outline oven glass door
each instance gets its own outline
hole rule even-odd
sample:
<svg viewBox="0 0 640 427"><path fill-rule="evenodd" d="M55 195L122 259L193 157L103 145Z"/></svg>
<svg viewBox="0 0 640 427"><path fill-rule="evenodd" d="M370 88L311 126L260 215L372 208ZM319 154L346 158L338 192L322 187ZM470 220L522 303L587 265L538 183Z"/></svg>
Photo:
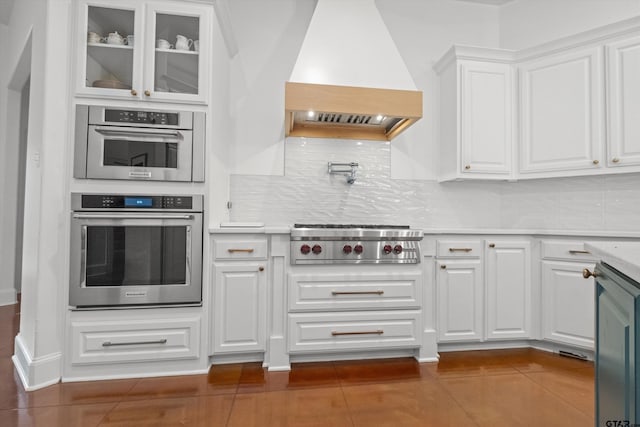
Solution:
<svg viewBox="0 0 640 427"><path fill-rule="evenodd" d="M201 258L202 254L201 215L192 213L158 214L125 213L121 215L96 213L73 213L72 239L77 248L72 255L72 284L70 292L71 306L93 306L190 303L201 302Z"/></svg>
<svg viewBox="0 0 640 427"><path fill-rule="evenodd" d="M155 129L109 126L91 126L89 128L87 154L87 178L176 181L192 181L192 131L172 129Z"/></svg>

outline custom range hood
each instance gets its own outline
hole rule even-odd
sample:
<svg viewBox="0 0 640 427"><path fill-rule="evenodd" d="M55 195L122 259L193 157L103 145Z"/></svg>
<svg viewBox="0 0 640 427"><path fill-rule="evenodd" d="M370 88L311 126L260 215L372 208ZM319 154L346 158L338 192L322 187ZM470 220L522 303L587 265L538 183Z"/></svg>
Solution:
<svg viewBox="0 0 640 427"><path fill-rule="evenodd" d="M383 21L373 0L318 0L317 4L290 79L285 85L285 136L351 139L391 140L422 117L422 92L418 91Z"/></svg>

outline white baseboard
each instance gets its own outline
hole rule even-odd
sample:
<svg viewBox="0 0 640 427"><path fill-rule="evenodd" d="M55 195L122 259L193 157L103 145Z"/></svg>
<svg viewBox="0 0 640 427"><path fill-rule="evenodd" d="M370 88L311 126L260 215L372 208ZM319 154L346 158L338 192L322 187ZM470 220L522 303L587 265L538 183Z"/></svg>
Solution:
<svg viewBox="0 0 640 427"><path fill-rule="evenodd" d="M18 303L17 302L17 293L15 289L11 288L12 289L0 289L0 306L10 305Z"/></svg>
<svg viewBox="0 0 640 427"><path fill-rule="evenodd" d="M60 352L33 359L20 334L15 337L14 352L12 359L22 383L26 391L31 391L43 388L59 382L61 377L61 362L62 356Z"/></svg>

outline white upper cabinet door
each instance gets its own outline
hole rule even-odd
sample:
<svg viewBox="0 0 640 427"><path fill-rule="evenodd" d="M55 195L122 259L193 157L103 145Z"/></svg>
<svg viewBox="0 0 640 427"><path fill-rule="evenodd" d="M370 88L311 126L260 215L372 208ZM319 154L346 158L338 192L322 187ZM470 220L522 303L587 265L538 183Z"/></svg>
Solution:
<svg viewBox="0 0 640 427"><path fill-rule="evenodd" d="M575 175L577 170L582 174L597 173L603 164L604 118L603 85L603 47L590 47L576 49L521 63L519 67L521 83L521 134L520 177L524 177L528 174L536 177Z"/></svg>
<svg viewBox="0 0 640 427"><path fill-rule="evenodd" d="M620 40L606 45L607 62L608 98L608 148L607 165L613 167L640 166L640 35Z"/></svg>
<svg viewBox="0 0 640 427"><path fill-rule="evenodd" d="M142 86L142 52L140 46L135 44L135 39L142 36L143 21L142 2L115 0L111 1L87 0L80 0L77 5L76 66L76 94L101 97L137 99L139 95L136 89Z"/></svg>
<svg viewBox="0 0 640 427"><path fill-rule="evenodd" d="M530 338L531 326L531 258L530 241L489 241L486 248L487 290L487 339L496 339Z"/></svg>
<svg viewBox="0 0 640 427"><path fill-rule="evenodd" d="M155 2L147 4L146 27L145 41L147 48L145 52L144 95L145 99L179 102L206 102L206 94L208 90L209 56L211 35L210 22L211 8L194 5L173 3Z"/></svg>
<svg viewBox="0 0 640 427"><path fill-rule="evenodd" d="M138 100L192 103L206 103L209 84L209 72L212 6L171 2L157 2L109 0L78 0L77 8L76 91L78 95L105 98L121 98Z"/></svg>
<svg viewBox="0 0 640 427"><path fill-rule="evenodd" d="M512 66L507 64L471 61L460 61L461 99L460 112L460 141L461 147L460 172L465 175L498 175L504 179L510 175L512 170L512 153L513 137L512 133L513 89Z"/></svg>

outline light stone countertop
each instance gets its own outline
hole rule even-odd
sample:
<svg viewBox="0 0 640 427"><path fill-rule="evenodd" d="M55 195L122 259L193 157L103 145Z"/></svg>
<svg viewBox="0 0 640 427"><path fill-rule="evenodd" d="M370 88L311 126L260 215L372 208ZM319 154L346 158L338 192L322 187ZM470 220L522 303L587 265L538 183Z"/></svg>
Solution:
<svg viewBox="0 0 640 427"><path fill-rule="evenodd" d="M585 242L585 249L589 250L592 254L603 262L640 283L640 242Z"/></svg>
<svg viewBox="0 0 640 427"><path fill-rule="evenodd" d="M435 229L423 228L424 235L484 235L499 236L520 235L541 236L580 237L592 237L616 239L629 238L640 238L640 231L616 231L594 230L552 230L530 229L479 229L457 228L449 228ZM240 223L231 223L231 222L209 227L208 231L212 234L289 234L291 227L289 224Z"/></svg>

